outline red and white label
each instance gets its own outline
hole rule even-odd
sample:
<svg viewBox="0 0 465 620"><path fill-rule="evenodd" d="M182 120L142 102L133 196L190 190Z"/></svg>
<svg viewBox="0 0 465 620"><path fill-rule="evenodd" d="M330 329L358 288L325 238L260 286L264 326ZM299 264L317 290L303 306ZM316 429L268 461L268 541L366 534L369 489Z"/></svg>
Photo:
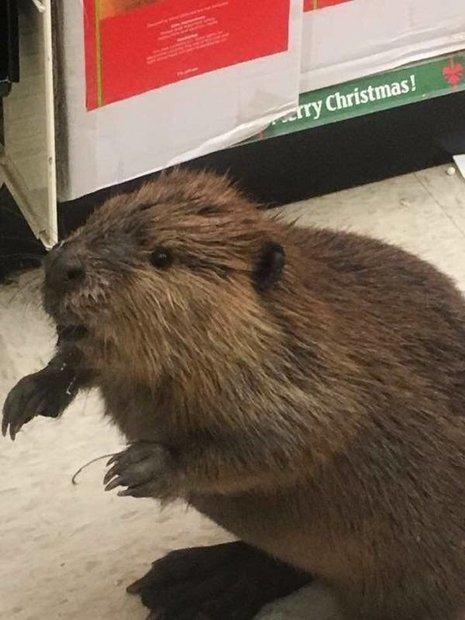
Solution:
<svg viewBox="0 0 465 620"><path fill-rule="evenodd" d="M102 6L108 1L114 6L116 0L100 0L100 13L96 9L96 0L84 0L85 22L87 91L87 108L91 109L222 68L286 51L289 43L289 26L290 0L198 0L141 0L141 6L102 18ZM138 3L133 0L131 7Z"/></svg>

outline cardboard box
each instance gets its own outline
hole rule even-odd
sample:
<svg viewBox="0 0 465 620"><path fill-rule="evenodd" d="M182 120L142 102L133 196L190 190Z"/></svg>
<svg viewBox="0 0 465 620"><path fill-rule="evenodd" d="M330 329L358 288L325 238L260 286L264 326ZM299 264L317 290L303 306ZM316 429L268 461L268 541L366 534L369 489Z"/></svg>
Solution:
<svg viewBox="0 0 465 620"><path fill-rule="evenodd" d="M59 200L67 200L230 146L263 130L270 122L294 110L298 100L301 54L302 0L269 0L265 3L252 0L136 0L60 0L60 35L58 39L58 52L63 69L61 119L58 145L59 153Z"/></svg>
<svg viewBox="0 0 465 620"><path fill-rule="evenodd" d="M341 83L449 52L465 49L465 0L366 0L351 0L324 7L323 4L335 4L330 0L305 0L302 48L302 73L300 89L302 93Z"/></svg>

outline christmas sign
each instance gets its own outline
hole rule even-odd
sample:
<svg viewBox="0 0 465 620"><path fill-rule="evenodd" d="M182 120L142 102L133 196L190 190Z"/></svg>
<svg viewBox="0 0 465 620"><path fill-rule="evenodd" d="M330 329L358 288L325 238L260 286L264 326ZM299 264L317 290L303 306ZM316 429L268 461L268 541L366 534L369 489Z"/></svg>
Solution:
<svg viewBox="0 0 465 620"><path fill-rule="evenodd" d="M219 69L286 51L288 49L290 0L269 0L265 3L254 0L127 0L84 0L87 95L87 108L92 109Z"/></svg>
<svg viewBox="0 0 465 620"><path fill-rule="evenodd" d="M274 122L259 138L263 139L275 137L392 108L459 91L465 90L465 53L459 53L373 76L302 94L298 108L294 114Z"/></svg>

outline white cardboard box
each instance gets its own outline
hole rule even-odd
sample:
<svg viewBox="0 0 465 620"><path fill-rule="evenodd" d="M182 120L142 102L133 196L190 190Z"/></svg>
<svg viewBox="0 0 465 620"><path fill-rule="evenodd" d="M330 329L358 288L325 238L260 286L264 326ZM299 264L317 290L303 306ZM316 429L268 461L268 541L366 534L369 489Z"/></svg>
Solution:
<svg viewBox="0 0 465 620"><path fill-rule="evenodd" d="M292 111L297 104L299 87L301 52L302 0L287 0L288 36L287 50L204 73L91 110L86 108L86 85L84 16L85 4L80 0L60 0L61 18L59 51L64 78L61 88L62 103L58 148L60 167L58 194L60 200L70 200L100 189L230 146L263 130L272 121ZM241 11L261 11L263 20L267 18L267 3L257 4L257 0L240 0ZM212 8L232 6L238 0L211 0ZM161 0L145 0L145 5L156 4ZM199 0L198 5L206 7L205 0ZM186 18L180 16L176 28ZM219 28L227 28L227 24L220 24ZM130 45L129 37L123 45ZM177 0L170 5L176 8Z"/></svg>
<svg viewBox="0 0 465 620"><path fill-rule="evenodd" d="M306 92L355 79L412 62L465 48L465 0L352 0L336 5L304 13L303 27L301 92Z"/></svg>

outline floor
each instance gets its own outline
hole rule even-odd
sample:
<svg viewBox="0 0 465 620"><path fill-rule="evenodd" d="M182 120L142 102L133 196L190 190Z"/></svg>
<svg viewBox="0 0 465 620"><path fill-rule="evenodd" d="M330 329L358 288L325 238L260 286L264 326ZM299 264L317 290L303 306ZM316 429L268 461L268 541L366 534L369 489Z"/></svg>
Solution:
<svg viewBox="0 0 465 620"><path fill-rule="evenodd" d="M11 620L55 620L61 618L77 620L141 620L147 616L139 601L125 593L124 586L143 573L151 561L174 548L223 541L227 536L213 525L183 506L174 506L162 512L154 501L123 498L101 492L104 461L97 462L82 472L75 486L70 479L79 467L91 459L115 451L123 445L122 438L101 418L99 399L91 395L78 399L60 421L38 419L27 425L14 443L2 439L0 455L0 520L1 530L0 597L0 618ZM465 181L445 166L285 207L286 217L299 218L299 223L354 230L392 241L430 260L452 276L465 292ZM48 360L52 345L52 330L39 306L40 272L30 271L0 289L0 403L17 380L25 374L39 369ZM261 620L340 620L330 592L317 584L261 612Z"/></svg>

